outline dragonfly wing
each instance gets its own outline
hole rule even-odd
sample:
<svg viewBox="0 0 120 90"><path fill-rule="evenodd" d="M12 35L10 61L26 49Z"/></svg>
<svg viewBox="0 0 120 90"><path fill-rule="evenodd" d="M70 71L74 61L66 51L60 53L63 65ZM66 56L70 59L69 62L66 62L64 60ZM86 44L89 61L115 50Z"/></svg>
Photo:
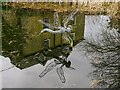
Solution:
<svg viewBox="0 0 120 90"><path fill-rule="evenodd" d="M54 62L51 62L47 65L45 69L39 76L41 78L47 74L49 72L55 67L56 67L57 64L53 61Z"/></svg>
<svg viewBox="0 0 120 90"><path fill-rule="evenodd" d="M67 23L71 20L73 20L74 15L78 12L79 9L77 9L75 10L66 17L65 18L63 21L64 25L64 27L67 27Z"/></svg>
<svg viewBox="0 0 120 90"><path fill-rule="evenodd" d="M41 20L38 20L38 22L39 22L50 28L50 24Z"/></svg>
<svg viewBox="0 0 120 90"><path fill-rule="evenodd" d="M66 81L64 74L63 67L62 69L63 66L59 67L58 66L57 70L56 70L59 77L62 83L65 83Z"/></svg>
<svg viewBox="0 0 120 90"><path fill-rule="evenodd" d="M61 27L61 26L58 14L56 11L54 14L54 26L57 27Z"/></svg>
<svg viewBox="0 0 120 90"><path fill-rule="evenodd" d="M63 33L62 38L63 36L63 40L64 39L68 42L70 42L68 38L68 37L67 33Z"/></svg>
<svg viewBox="0 0 120 90"><path fill-rule="evenodd" d="M64 33L62 37L69 43L72 48L73 46L73 39L70 37L71 36L66 33Z"/></svg>
<svg viewBox="0 0 120 90"><path fill-rule="evenodd" d="M43 24L49 28L54 29L54 28L58 29L58 27L56 27L52 25L51 25L48 23L41 20L39 20L37 21Z"/></svg>
<svg viewBox="0 0 120 90"><path fill-rule="evenodd" d="M61 64L61 63L58 59L54 59L54 62L57 64Z"/></svg>

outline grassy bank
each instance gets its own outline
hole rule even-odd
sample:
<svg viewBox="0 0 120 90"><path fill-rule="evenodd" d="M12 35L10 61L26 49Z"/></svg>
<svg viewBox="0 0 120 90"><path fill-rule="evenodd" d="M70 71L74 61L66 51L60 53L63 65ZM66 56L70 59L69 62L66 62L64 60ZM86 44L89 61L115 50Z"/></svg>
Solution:
<svg viewBox="0 0 120 90"><path fill-rule="evenodd" d="M116 2L118 3L114 2L110 3L107 2L91 3L84 4L86 3L57 3L51 2L47 3L43 2L39 2L35 3L36 2L28 3L18 2L20 3L3 3L3 5L6 5L11 6L17 8L24 8L35 9L39 9L43 10L41 9L46 9L59 12L64 12L73 10L75 8L79 8L80 11L86 14L108 14L116 17L119 18L119 7L120 3Z"/></svg>

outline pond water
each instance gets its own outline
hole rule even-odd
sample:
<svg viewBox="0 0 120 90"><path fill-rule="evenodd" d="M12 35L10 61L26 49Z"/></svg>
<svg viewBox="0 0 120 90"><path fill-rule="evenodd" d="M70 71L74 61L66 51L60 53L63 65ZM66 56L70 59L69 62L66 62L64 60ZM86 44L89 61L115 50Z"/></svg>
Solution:
<svg viewBox="0 0 120 90"><path fill-rule="evenodd" d="M46 28L46 26L39 22L38 21L38 20L42 20L45 22L53 25L55 21L54 18L54 12L48 10L48 11L31 10L17 9L18 10L10 9L5 9L4 11L3 9L3 14L2 21L3 25L2 38L2 53L4 56L8 56L11 58L11 62L17 66L18 67L22 69L29 67L38 63L39 63L38 59L33 59L36 54L36 53L41 52L49 48L54 48L64 46L65 45L69 43L64 40L64 39L62 34L58 34L44 33L41 35L39 35L42 29ZM74 20L69 22L68 24L71 24L73 29L71 33L72 34L68 33L70 36L74 41L74 45L76 45L79 41L83 39L84 31L85 15L81 13L77 13L79 14L75 15ZM70 13L58 13L60 22L64 21L61 19L64 18ZM41 64L43 64L44 65L46 60L40 60ZM62 24L64 23L61 23L62 27L63 26ZM41 57L43 56L40 53ZM27 64L24 62L28 62Z"/></svg>
<svg viewBox="0 0 120 90"><path fill-rule="evenodd" d="M41 19L42 19L42 14L38 13L38 15L33 15L32 17L30 13L27 18L27 15L18 16L15 15L13 16L17 19L22 21L17 23L19 25L15 25L17 21L13 20L14 21L10 20L13 18L7 18L6 20L8 21L11 32L8 31L3 31L3 54L4 57L0 56L0 58L2 61L2 68L3 70L10 67L12 68L2 72L2 87L5 88L90 88L92 84L91 80L92 80L90 76L89 78L89 73L91 73L95 68L91 66L91 62L89 58L83 53L85 52L80 50L81 46L81 42L77 42L83 40L83 38L87 40L93 39L97 40L101 37L97 37L101 35L101 29L107 29L108 23L110 22L110 18L108 16L100 15L86 15L80 14L80 13L76 15L75 24L73 24L73 32L71 32L75 34L75 44L72 50L68 47L70 47L68 43L64 43L64 40L62 47L60 41L61 36L55 36L55 38L50 34L44 33L46 34L44 34L46 38L41 37L43 36L38 37L39 29L42 29L42 25L35 21ZM63 67L64 74L66 82L62 83L56 71L56 68L61 66L59 64L55 67L43 77L41 79L39 76L50 62L54 62L54 58L59 59L60 56L62 56L66 59L71 62L71 66L76 69L74 70L70 70L69 68ZM48 38L51 40L50 45L52 49L45 51L46 57L43 52L41 54L41 51L45 49L43 49L44 44L42 43ZM8 40L11 44L10 40L14 41L8 48L5 40ZM11 56L12 54L13 53L9 54L9 50L10 51L14 53L15 50L19 52L20 53L15 54L15 56ZM25 43L22 37L21 39L22 35L25 34L26 30L28 30L26 35L25 36ZM10 15L11 13L9 10L8 12L4 12L6 13ZM11 37L10 33L11 33L16 36L12 37ZM51 18L53 21L53 14L51 14ZM9 36L8 38L6 32L10 35ZM12 28L17 28L16 29L13 30L12 32ZM32 59L37 60L35 61L31 61ZM5 23L4 21L4 25L8 25ZM7 28L3 26L4 28L3 30ZM54 43L55 39L57 43ZM30 21L34 23L31 24ZM24 30L25 30L25 32L21 31ZM45 58L45 60L41 60ZM15 31L18 30L20 30L20 31ZM13 47L11 46L16 45ZM7 57L10 56L10 58ZM4 16L7 17L9 16ZM35 27L33 26L36 25ZM104 25L105 27L102 26ZM52 37L54 38L49 38ZM19 57L16 56L18 55Z"/></svg>

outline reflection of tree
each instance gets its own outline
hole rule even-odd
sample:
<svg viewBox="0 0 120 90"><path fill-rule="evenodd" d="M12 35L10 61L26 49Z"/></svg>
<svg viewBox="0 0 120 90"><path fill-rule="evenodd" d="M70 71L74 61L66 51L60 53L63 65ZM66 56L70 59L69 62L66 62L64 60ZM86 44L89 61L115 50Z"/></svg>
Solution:
<svg viewBox="0 0 120 90"><path fill-rule="evenodd" d="M119 22L120 20L117 18L111 18L110 22L109 23L110 28L112 29L113 28L117 29L117 30L120 34L120 26Z"/></svg>
<svg viewBox="0 0 120 90"><path fill-rule="evenodd" d="M25 42L24 38L23 37L24 35L23 34L24 30L22 29L21 22L21 18L19 17L17 17L17 23L15 27L11 26L10 25L7 21L5 17L4 18L4 13L2 16L2 30L3 28L2 33L2 50L3 48L2 54L5 56L10 57L10 58L12 61L12 63L15 63L20 61L23 56L23 45ZM13 13L15 13L14 11Z"/></svg>
<svg viewBox="0 0 120 90"><path fill-rule="evenodd" d="M114 32L113 30L109 31L103 30L102 33L102 39L98 41L93 40L85 41L82 43L81 42L82 50L83 50L87 51L86 52L86 56L87 54L91 59L92 60L91 63L95 68L95 69L92 74L94 80L93 85L94 83L95 87L103 87L116 88L120 88L120 33L116 32L116 29Z"/></svg>

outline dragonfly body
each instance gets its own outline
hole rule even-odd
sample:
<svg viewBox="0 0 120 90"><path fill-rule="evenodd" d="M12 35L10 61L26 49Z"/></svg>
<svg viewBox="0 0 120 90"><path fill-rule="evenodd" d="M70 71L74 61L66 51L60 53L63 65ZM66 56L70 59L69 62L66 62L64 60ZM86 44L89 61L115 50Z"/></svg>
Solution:
<svg viewBox="0 0 120 90"><path fill-rule="evenodd" d="M66 32L71 32L72 30L72 26L70 25L66 28L62 27L58 27L58 30L55 30L55 31L49 28L47 28L43 29L40 33L41 34L45 32L48 32L54 34L62 34Z"/></svg>

